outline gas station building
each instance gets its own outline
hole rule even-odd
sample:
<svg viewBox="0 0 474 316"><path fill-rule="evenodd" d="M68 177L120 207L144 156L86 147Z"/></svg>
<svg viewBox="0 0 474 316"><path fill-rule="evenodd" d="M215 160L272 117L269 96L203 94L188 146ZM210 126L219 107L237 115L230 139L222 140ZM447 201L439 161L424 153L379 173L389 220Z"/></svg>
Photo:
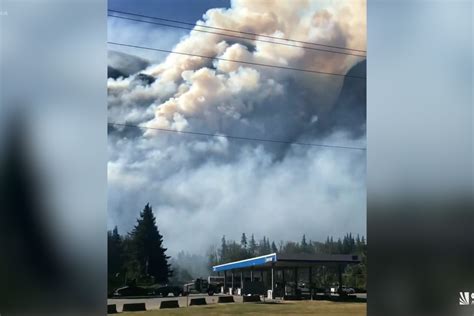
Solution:
<svg viewBox="0 0 474 316"><path fill-rule="evenodd" d="M313 269L321 266L337 270L339 291L341 290L342 284L342 273L347 265L360 263L360 258L356 255L322 254L285 254L273 253L248 259L213 266L213 271L224 276L224 285L223 290L232 294L237 293L238 295L259 294L266 294L270 298L283 297L287 295L285 284L292 283L294 287L294 295L297 295L297 291L298 283L302 280L301 276L307 276L303 279L310 285L313 281ZM291 280L285 280L285 273L291 275Z"/></svg>

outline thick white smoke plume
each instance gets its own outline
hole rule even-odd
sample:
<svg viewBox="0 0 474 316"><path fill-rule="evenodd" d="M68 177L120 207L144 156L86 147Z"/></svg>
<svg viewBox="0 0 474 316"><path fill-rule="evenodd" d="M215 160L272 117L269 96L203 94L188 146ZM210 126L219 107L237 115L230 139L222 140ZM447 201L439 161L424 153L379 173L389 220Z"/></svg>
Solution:
<svg viewBox="0 0 474 316"><path fill-rule="evenodd" d="M338 236L346 232L365 233L365 152L361 151L243 141L116 126L109 129L109 226L117 225L123 233L132 227L139 212L148 201L153 205L160 229L172 254L182 250L194 252L203 251L223 235L237 239L242 232L264 235L276 240L299 239L304 232L311 239L322 239L329 234ZM365 84L363 80L255 66L170 53L162 63L151 65L134 75L108 80L109 121L182 131L192 131L248 137L351 146L365 146L365 120L347 118L357 112L353 108L365 108ZM306 1L265 1L235 0L230 9L210 9L197 24L298 40L359 49L365 49L365 1L336 2ZM362 58L221 35L192 31L174 47L174 51L265 64L343 74L355 69ZM344 117L344 124L339 124L339 116ZM153 47L160 48L158 38Z"/></svg>

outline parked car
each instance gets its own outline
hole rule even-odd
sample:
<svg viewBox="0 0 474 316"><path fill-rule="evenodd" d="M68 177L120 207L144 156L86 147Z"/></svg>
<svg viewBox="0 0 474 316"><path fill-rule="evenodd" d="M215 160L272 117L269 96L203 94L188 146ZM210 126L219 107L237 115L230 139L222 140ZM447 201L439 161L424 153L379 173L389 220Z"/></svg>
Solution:
<svg viewBox="0 0 474 316"><path fill-rule="evenodd" d="M178 286L168 285L162 286L155 286L147 288L136 286L126 286L119 288L114 291L113 296L149 296L158 295L163 297L167 297L171 294L176 297L183 294L182 288Z"/></svg>
<svg viewBox="0 0 474 316"><path fill-rule="evenodd" d="M328 289L325 290L325 293L330 294L336 294L346 295L355 294L355 290L352 288L343 286L340 293L339 288L338 286L333 286Z"/></svg>
<svg viewBox="0 0 474 316"><path fill-rule="evenodd" d="M149 289L144 288L137 286L125 286L120 288L119 288L114 291L113 296L146 296L151 294Z"/></svg>
<svg viewBox="0 0 474 316"><path fill-rule="evenodd" d="M343 293L348 295L351 294L355 294L355 290L353 288L349 287L342 287L342 291Z"/></svg>

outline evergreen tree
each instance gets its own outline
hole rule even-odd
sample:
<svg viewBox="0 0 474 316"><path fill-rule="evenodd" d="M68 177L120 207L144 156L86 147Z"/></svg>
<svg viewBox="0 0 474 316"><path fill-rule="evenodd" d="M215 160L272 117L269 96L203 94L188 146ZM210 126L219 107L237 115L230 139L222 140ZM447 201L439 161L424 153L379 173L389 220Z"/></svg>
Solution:
<svg viewBox="0 0 474 316"><path fill-rule="evenodd" d="M347 235L345 235L342 242L341 253L344 254L349 254L351 249L350 248L350 237L347 233Z"/></svg>
<svg viewBox="0 0 474 316"><path fill-rule="evenodd" d="M241 246L245 249L247 249L247 238L245 233L242 233L241 242Z"/></svg>
<svg viewBox="0 0 474 316"><path fill-rule="evenodd" d="M241 260L246 258L246 253L245 249L242 248L240 244L234 241L228 241L227 244L227 251L226 262L236 261Z"/></svg>
<svg viewBox="0 0 474 316"><path fill-rule="evenodd" d="M266 236L263 236L263 240L260 241L259 246L259 255L263 255L266 254Z"/></svg>
<svg viewBox="0 0 474 316"><path fill-rule="evenodd" d="M356 246L359 247L360 247L361 239L360 241L360 236L361 235L357 234L356 241Z"/></svg>
<svg viewBox="0 0 474 316"><path fill-rule="evenodd" d="M306 239L306 235L304 235L304 243L302 239L302 252L307 253L315 253L317 249L317 245L311 240L308 241L307 237Z"/></svg>
<svg viewBox="0 0 474 316"><path fill-rule="evenodd" d="M344 253L343 246L343 244L340 238L339 237L336 245L336 248L334 254L340 254Z"/></svg>
<svg viewBox="0 0 474 316"><path fill-rule="evenodd" d="M301 244L301 252L305 253L309 253L309 246L307 242L305 234L303 234Z"/></svg>
<svg viewBox="0 0 474 316"><path fill-rule="evenodd" d="M265 253L267 254L271 252L271 247L269 238L266 239L265 248Z"/></svg>
<svg viewBox="0 0 474 316"><path fill-rule="evenodd" d="M277 247L274 241L273 241L271 245L271 249L272 253L277 253L278 251Z"/></svg>
<svg viewBox="0 0 474 316"><path fill-rule="evenodd" d="M131 282L135 281L141 277L140 266L136 256L135 248L133 242L132 237L129 233L128 235L123 237L122 242L124 253L124 269L126 274L124 278L128 286Z"/></svg>
<svg viewBox="0 0 474 316"><path fill-rule="evenodd" d="M108 254L108 276L113 277L120 273L124 263L123 260L123 250L122 239L118 232L116 225L113 230L108 232L107 248Z"/></svg>
<svg viewBox="0 0 474 316"><path fill-rule="evenodd" d="M108 280L108 288L109 292L115 288L119 286L124 284L126 276L122 275L124 268L124 252L122 239L118 232L117 226L112 231L108 231L107 236L107 258Z"/></svg>
<svg viewBox="0 0 474 316"><path fill-rule="evenodd" d="M223 262L223 263L228 261L228 247L226 242L225 235L224 235L221 240L220 258L220 261Z"/></svg>
<svg viewBox="0 0 474 316"><path fill-rule="evenodd" d="M271 252L271 248L269 240L266 236L263 236L263 239L260 241L259 246L259 255L263 255L267 254Z"/></svg>
<svg viewBox="0 0 474 316"><path fill-rule="evenodd" d="M284 244L284 245L282 250L279 252L286 254L296 254L301 252L299 243L288 241Z"/></svg>
<svg viewBox="0 0 474 316"><path fill-rule="evenodd" d="M172 273L168 260L170 257L165 254L167 249L163 247L163 236L159 233L151 206L147 204L141 213L136 225L130 234L133 256L138 266L140 277L153 277L155 282L160 283L167 283Z"/></svg>
<svg viewBox="0 0 474 316"><path fill-rule="evenodd" d="M257 244L255 240L254 236L252 233L251 238L249 244L249 255L251 256L255 256L257 253Z"/></svg>

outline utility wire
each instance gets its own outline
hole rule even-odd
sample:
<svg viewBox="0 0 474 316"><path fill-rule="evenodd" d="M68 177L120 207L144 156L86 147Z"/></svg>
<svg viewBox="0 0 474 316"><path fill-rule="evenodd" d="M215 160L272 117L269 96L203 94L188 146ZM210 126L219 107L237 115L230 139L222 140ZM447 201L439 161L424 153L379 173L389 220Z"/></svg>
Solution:
<svg viewBox="0 0 474 316"><path fill-rule="evenodd" d="M225 28L216 27L191 23L183 21L176 20L157 17L138 14L134 13L115 10L108 9L110 12L128 15L157 20L176 23L180 24L189 25L194 27L196 26L204 28L214 29L224 31L237 33L255 36L262 37L284 41L290 41L305 44L334 48L359 52L366 53L366 50L356 49L330 45L311 42L303 41L287 38L281 38L273 36L242 31L233 30Z"/></svg>
<svg viewBox="0 0 474 316"><path fill-rule="evenodd" d="M354 53L338 51L331 50L306 46L302 46L289 43L285 43L277 42L269 40L262 40L262 39L246 37L235 35L226 34L217 32L195 29L195 28L180 26L173 25L142 20L120 16L108 14L109 17L111 17L128 20L139 22L168 27L188 30L219 35L235 38L244 39L261 42L292 47L302 48L305 49L324 52L331 53L361 57L366 58L366 55Z"/></svg>
<svg viewBox="0 0 474 316"><path fill-rule="evenodd" d="M360 79L366 80L366 77L340 74L336 73L325 72L314 70L305 69L289 67L273 65L252 62L236 60L229 59L218 57L207 56L201 55L182 52L178 52L169 50L140 46L121 43L113 42L107 42L108 44L126 47L155 51L181 55L198 57L207 59L224 61L252 65L266 67L296 71L326 75L351 78Z"/></svg>
<svg viewBox="0 0 474 316"><path fill-rule="evenodd" d="M181 134L196 135L201 136L221 138L248 141L275 143L294 145L316 147L320 147L340 149L355 150L365 151L367 149L364 147L360 147L344 146L324 144L309 143L280 140L257 138L245 137L229 135L217 134L213 134L201 132L187 131L179 131L170 129L149 127L131 124L122 123L108 122L108 125L115 126L130 127L135 128L155 130L160 131Z"/></svg>

